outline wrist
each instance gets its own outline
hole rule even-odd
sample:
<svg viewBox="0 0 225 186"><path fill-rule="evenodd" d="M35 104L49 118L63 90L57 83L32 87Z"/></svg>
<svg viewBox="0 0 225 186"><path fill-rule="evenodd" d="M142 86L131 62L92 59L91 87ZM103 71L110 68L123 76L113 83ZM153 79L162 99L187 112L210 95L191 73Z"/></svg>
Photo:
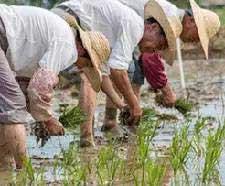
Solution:
<svg viewBox="0 0 225 186"><path fill-rule="evenodd" d="M164 95L168 95L172 94L173 90L172 92L172 89L168 83L161 89L162 94Z"/></svg>
<svg viewBox="0 0 225 186"><path fill-rule="evenodd" d="M44 121L41 123L44 123L47 127L47 125L51 125L51 120L54 118L52 116L50 117Z"/></svg>

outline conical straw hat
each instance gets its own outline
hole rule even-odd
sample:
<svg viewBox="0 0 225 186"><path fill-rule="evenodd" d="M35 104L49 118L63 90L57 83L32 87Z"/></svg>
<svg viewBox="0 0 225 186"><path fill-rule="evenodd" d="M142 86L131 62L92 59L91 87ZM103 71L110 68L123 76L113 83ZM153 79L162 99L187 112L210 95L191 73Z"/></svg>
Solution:
<svg viewBox="0 0 225 186"><path fill-rule="evenodd" d="M101 88L101 84L102 78L100 69L102 64L108 60L110 53L110 46L108 41L104 35L99 32L88 31L84 31L79 25L74 17L68 14L69 15L64 16L65 21L73 28L77 30L78 30L83 47L86 49L90 57L92 65L84 68L82 70L85 74L90 82L93 88L96 92L99 92Z"/></svg>
<svg viewBox="0 0 225 186"><path fill-rule="evenodd" d="M168 49L165 50L164 54L165 59L168 64L172 65L174 60L176 56L176 40L180 35L182 31L182 25L181 23L176 16L167 16L164 10L156 0L150 0L145 6L145 19L149 19L147 18L152 17L155 19L156 19L163 29L166 35L167 40L168 44Z"/></svg>
<svg viewBox="0 0 225 186"><path fill-rule="evenodd" d="M199 7L197 3L193 0L190 0L190 4L192 9L196 25L197 25L200 42L205 54L207 60L208 58L208 54L209 40L218 32L220 27L220 23L219 16L215 13L212 11L205 9Z"/></svg>

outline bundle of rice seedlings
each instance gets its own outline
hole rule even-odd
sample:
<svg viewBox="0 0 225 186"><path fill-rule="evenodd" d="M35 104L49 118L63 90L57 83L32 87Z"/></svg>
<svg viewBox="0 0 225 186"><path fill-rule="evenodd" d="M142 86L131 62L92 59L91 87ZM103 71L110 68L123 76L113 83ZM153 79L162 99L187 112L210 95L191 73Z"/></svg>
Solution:
<svg viewBox="0 0 225 186"><path fill-rule="evenodd" d="M186 115L190 112L192 111L194 105L192 105L194 104L188 101L189 100L184 99L180 98L182 99L177 99L175 104L175 108L181 113L184 115Z"/></svg>
<svg viewBox="0 0 225 186"><path fill-rule="evenodd" d="M36 142L39 143L39 142L41 143L41 147L43 147L48 141L50 137L49 133L47 129L43 123L41 122L37 122L32 129L33 133L37 138L36 137Z"/></svg>
<svg viewBox="0 0 225 186"><path fill-rule="evenodd" d="M182 98L180 98L176 100L174 108L175 107L181 114L186 115L190 112L192 111L194 105L192 104L194 103L192 103L186 99ZM157 95L155 98L155 102L160 106L164 105L163 104L163 95Z"/></svg>
<svg viewBox="0 0 225 186"><path fill-rule="evenodd" d="M86 121L86 115L82 112L78 106L71 108L68 107L66 108L65 109L62 113L59 118L59 120L65 128L75 129L75 128L81 124Z"/></svg>
<svg viewBox="0 0 225 186"><path fill-rule="evenodd" d="M170 121L176 121L179 119L174 115L173 115L161 113L157 111L153 108L143 108L143 113L141 118L141 122L144 121L149 120L151 117L151 120ZM129 108L126 108L125 110L121 112L119 118L120 124L124 125L128 125L128 120L130 116L130 113Z"/></svg>
<svg viewBox="0 0 225 186"><path fill-rule="evenodd" d="M130 116L130 111L129 107L126 107L121 113L120 111L119 120L121 125L129 125L129 122L128 124L129 120L128 122L129 119L131 115Z"/></svg>

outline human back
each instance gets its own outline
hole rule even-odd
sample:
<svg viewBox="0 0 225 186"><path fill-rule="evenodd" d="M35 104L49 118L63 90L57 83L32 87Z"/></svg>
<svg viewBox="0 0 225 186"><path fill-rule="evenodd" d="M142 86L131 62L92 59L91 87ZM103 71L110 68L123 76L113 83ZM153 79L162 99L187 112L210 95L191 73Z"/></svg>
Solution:
<svg viewBox="0 0 225 186"><path fill-rule="evenodd" d="M68 1L61 4L68 6L69 7L77 14L81 21L81 25L91 30L96 30L101 32L109 39L111 47L117 41L121 30L120 28L124 22L127 22L127 24L133 25L137 27L137 29L141 27L142 28L144 27L143 22L143 21L139 15L132 9L116 0L113 1L109 0L71 0L73 1ZM135 32L134 30L130 30L130 33L134 32ZM134 36L136 34L135 33L132 35ZM136 31L138 33L137 30Z"/></svg>
<svg viewBox="0 0 225 186"><path fill-rule="evenodd" d="M0 5L0 16L5 26L7 40L9 45L6 54L6 56L9 62L11 69L17 73L17 75L25 76L30 77L38 66L45 62L42 60L43 56L54 47L59 44L66 45L70 48L75 50L75 41L73 33L68 25L65 21L54 14L46 10L37 7L23 6L14 6ZM47 63L47 59L44 61Z"/></svg>

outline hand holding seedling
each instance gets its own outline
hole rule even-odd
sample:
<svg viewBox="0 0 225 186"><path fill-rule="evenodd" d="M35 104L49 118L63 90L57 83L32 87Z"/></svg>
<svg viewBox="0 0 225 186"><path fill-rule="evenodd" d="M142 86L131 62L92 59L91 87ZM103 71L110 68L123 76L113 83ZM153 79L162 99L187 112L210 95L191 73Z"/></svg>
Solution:
<svg viewBox="0 0 225 186"><path fill-rule="evenodd" d="M170 108L168 107L173 107L175 105L176 101L176 95L174 91L172 90L170 86L166 86L162 89L161 90L163 98L163 104L164 106Z"/></svg>
<svg viewBox="0 0 225 186"><path fill-rule="evenodd" d="M65 134L64 129L60 122L54 118L52 118L46 122L40 122L36 123L36 124L33 128L34 134L37 138L37 142L38 144L40 140L40 142L42 147L46 144L50 137L51 136L61 136Z"/></svg>
<svg viewBox="0 0 225 186"><path fill-rule="evenodd" d="M61 136L65 134L64 128L60 122L54 118L52 117L51 119L45 122L44 123L45 126L48 131L50 136Z"/></svg>
<svg viewBox="0 0 225 186"><path fill-rule="evenodd" d="M134 111L138 113L137 114L136 116L134 112L132 117L132 111L127 105L122 111L119 117L121 123L125 125L132 126L139 125L140 120L142 115L142 109L138 110L136 110Z"/></svg>
<svg viewBox="0 0 225 186"><path fill-rule="evenodd" d="M180 98L178 99L177 99L174 106L181 114L186 115L193 109L193 103L190 102L186 99ZM159 106L165 106L164 103L164 98L162 94L158 94L157 96L156 94L155 101Z"/></svg>

